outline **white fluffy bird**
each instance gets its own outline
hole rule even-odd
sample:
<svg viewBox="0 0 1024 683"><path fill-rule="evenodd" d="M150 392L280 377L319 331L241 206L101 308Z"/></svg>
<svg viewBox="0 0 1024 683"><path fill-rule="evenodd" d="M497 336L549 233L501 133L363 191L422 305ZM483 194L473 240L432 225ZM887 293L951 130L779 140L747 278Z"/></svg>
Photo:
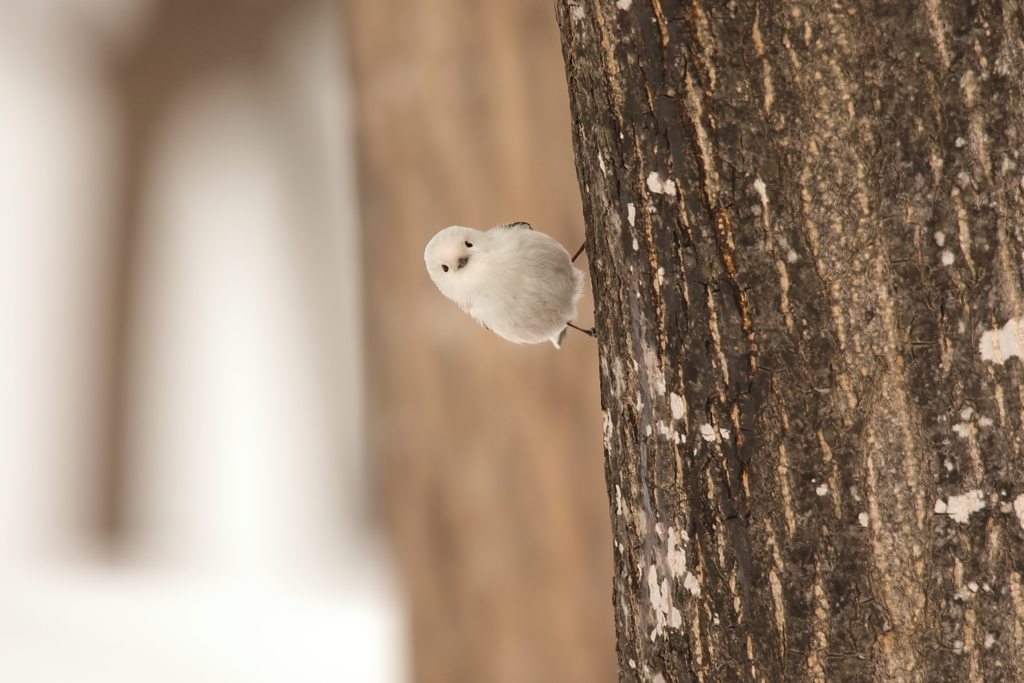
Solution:
<svg viewBox="0 0 1024 683"><path fill-rule="evenodd" d="M551 341L558 349L570 322L578 315L576 306L582 292L583 273L575 268L567 251L554 238L533 230L528 223L518 222L498 226L485 232L461 226L451 226L440 231L427 244L424 257L429 275L442 293L457 304L487 329L514 343L536 343Z"/></svg>

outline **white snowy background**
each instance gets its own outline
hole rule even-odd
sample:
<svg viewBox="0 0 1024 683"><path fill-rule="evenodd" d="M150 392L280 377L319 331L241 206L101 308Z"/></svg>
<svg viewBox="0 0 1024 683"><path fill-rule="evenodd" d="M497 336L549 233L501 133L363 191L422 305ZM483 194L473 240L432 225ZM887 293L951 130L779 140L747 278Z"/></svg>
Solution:
<svg viewBox="0 0 1024 683"><path fill-rule="evenodd" d="M149 17L147 0L0 0L0 680L5 683L320 682L399 683L406 680L405 617L385 548L371 519L361 441L360 276L348 83L339 22L329 3L306 3L278 27L267 68L259 73L226 65L189 85L166 112L145 167L129 358L125 526L116 557L103 552L94 524L102 488L96 466L102 446L111 321L119 130L118 107L105 56L112 46L134 39Z"/></svg>

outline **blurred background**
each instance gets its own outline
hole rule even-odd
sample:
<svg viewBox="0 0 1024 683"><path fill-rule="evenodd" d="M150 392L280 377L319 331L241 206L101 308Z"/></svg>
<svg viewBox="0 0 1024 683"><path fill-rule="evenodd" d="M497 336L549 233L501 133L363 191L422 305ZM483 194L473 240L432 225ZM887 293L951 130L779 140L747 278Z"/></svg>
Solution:
<svg viewBox="0 0 1024 683"><path fill-rule="evenodd" d="M551 0L0 0L0 680L9 683L196 681L525 682L615 680L610 539L601 447L595 342L580 334L561 348L515 346L485 331L436 291L423 269L422 248L435 231L454 223L482 228L525 219L574 250L584 239L563 69Z"/></svg>

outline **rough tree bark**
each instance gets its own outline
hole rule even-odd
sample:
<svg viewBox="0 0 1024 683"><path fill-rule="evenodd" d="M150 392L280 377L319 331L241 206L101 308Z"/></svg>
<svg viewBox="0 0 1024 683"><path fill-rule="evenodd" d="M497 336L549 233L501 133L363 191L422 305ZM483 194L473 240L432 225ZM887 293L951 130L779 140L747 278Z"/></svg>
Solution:
<svg viewBox="0 0 1024 683"><path fill-rule="evenodd" d="M556 0L574 120L574 140L597 309L607 478L615 548L614 602L621 681L1024 681L1024 375L1024 321L1022 164L1024 39L1018 2L728 2L657 0Z"/></svg>

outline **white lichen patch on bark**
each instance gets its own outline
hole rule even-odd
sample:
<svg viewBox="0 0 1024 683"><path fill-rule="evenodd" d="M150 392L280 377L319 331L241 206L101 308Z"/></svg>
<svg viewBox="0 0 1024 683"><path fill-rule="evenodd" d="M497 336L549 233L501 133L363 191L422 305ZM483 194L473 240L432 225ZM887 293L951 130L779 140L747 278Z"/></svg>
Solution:
<svg viewBox="0 0 1024 683"><path fill-rule="evenodd" d="M674 429L664 422L659 420L657 424L657 430L659 434L663 436L671 443L679 444L687 442L685 435Z"/></svg>
<svg viewBox="0 0 1024 683"><path fill-rule="evenodd" d="M649 385L653 386L658 396L664 396L667 390L665 375L661 365L657 351L655 349L645 345L642 352L645 368L650 378Z"/></svg>
<svg viewBox="0 0 1024 683"><path fill-rule="evenodd" d="M670 407L672 418L675 420L679 420L684 417L686 410L685 400L678 394L673 391L670 395Z"/></svg>
<svg viewBox="0 0 1024 683"><path fill-rule="evenodd" d="M710 424L706 423L700 426L701 435L705 441L711 442L715 442L715 432L713 427Z"/></svg>
<svg viewBox="0 0 1024 683"><path fill-rule="evenodd" d="M952 430L961 438L968 438L976 432L973 423L967 422L960 422L952 426Z"/></svg>
<svg viewBox="0 0 1024 683"><path fill-rule="evenodd" d="M858 516L858 521L860 525L866 529L869 525L869 515L865 512L861 512Z"/></svg>
<svg viewBox="0 0 1024 683"><path fill-rule="evenodd" d="M613 361L611 369L612 370L611 374L614 381L613 384L615 397L620 398L623 396L624 379L622 363L620 358L616 357Z"/></svg>
<svg viewBox="0 0 1024 683"><path fill-rule="evenodd" d="M627 218L629 223L631 227L635 227L636 212L636 208L634 204L630 203L627 206Z"/></svg>
<svg viewBox="0 0 1024 683"><path fill-rule="evenodd" d="M1011 319L1001 328L996 328L983 333L979 343L979 351L982 359L1000 364L1014 356L1020 357L1024 356L1022 349L1024 345L1024 319Z"/></svg>
<svg viewBox="0 0 1024 683"><path fill-rule="evenodd" d="M647 177L646 182L648 188L652 193L663 194L674 197L677 193L675 182L671 179L663 179L660 174L653 170Z"/></svg>
<svg viewBox="0 0 1024 683"><path fill-rule="evenodd" d="M768 204L768 199L766 185L761 178L757 177L752 185L760 198L763 207L767 208Z"/></svg>
<svg viewBox="0 0 1024 683"><path fill-rule="evenodd" d="M1013 502L1013 509L1017 517L1022 529L1024 529L1024 494L1020 494Z"/></svg>
<svg viewBox="0 0 1024 683"><path fill-rule="evenodd" d="M678 531L670 526L667 531L667 548L666 559L670 575L674 578L683 580L683 585L692 595L696 596L700 594L700 585L698 579L687 569L686 560L686 553L684 544L688 542L689 538L685 531Z"/></svg>
<svg viewBox="0 0 1024 683"><path fill-rule="evenodd" d="M955 521L962 524L969 520L970 515L985 508L986 504L984 494L979 490L973 490L959 496L951 496L945 501L941 499L937 500L934 507L934 512L938 514L946 514Z"/></svg>
<svg viewBox="0 0 1024 683"><path fill-rule="evenodd" d="M682 616L679 610L672 604L671 587L668 578L664 578L659 583L656 565L651 565L648 570L648 577L647 581L651 608L651 614L654 625L650 635L652 641L665 634L665 630L670 627L678 629L682 623Z"/></svg>

